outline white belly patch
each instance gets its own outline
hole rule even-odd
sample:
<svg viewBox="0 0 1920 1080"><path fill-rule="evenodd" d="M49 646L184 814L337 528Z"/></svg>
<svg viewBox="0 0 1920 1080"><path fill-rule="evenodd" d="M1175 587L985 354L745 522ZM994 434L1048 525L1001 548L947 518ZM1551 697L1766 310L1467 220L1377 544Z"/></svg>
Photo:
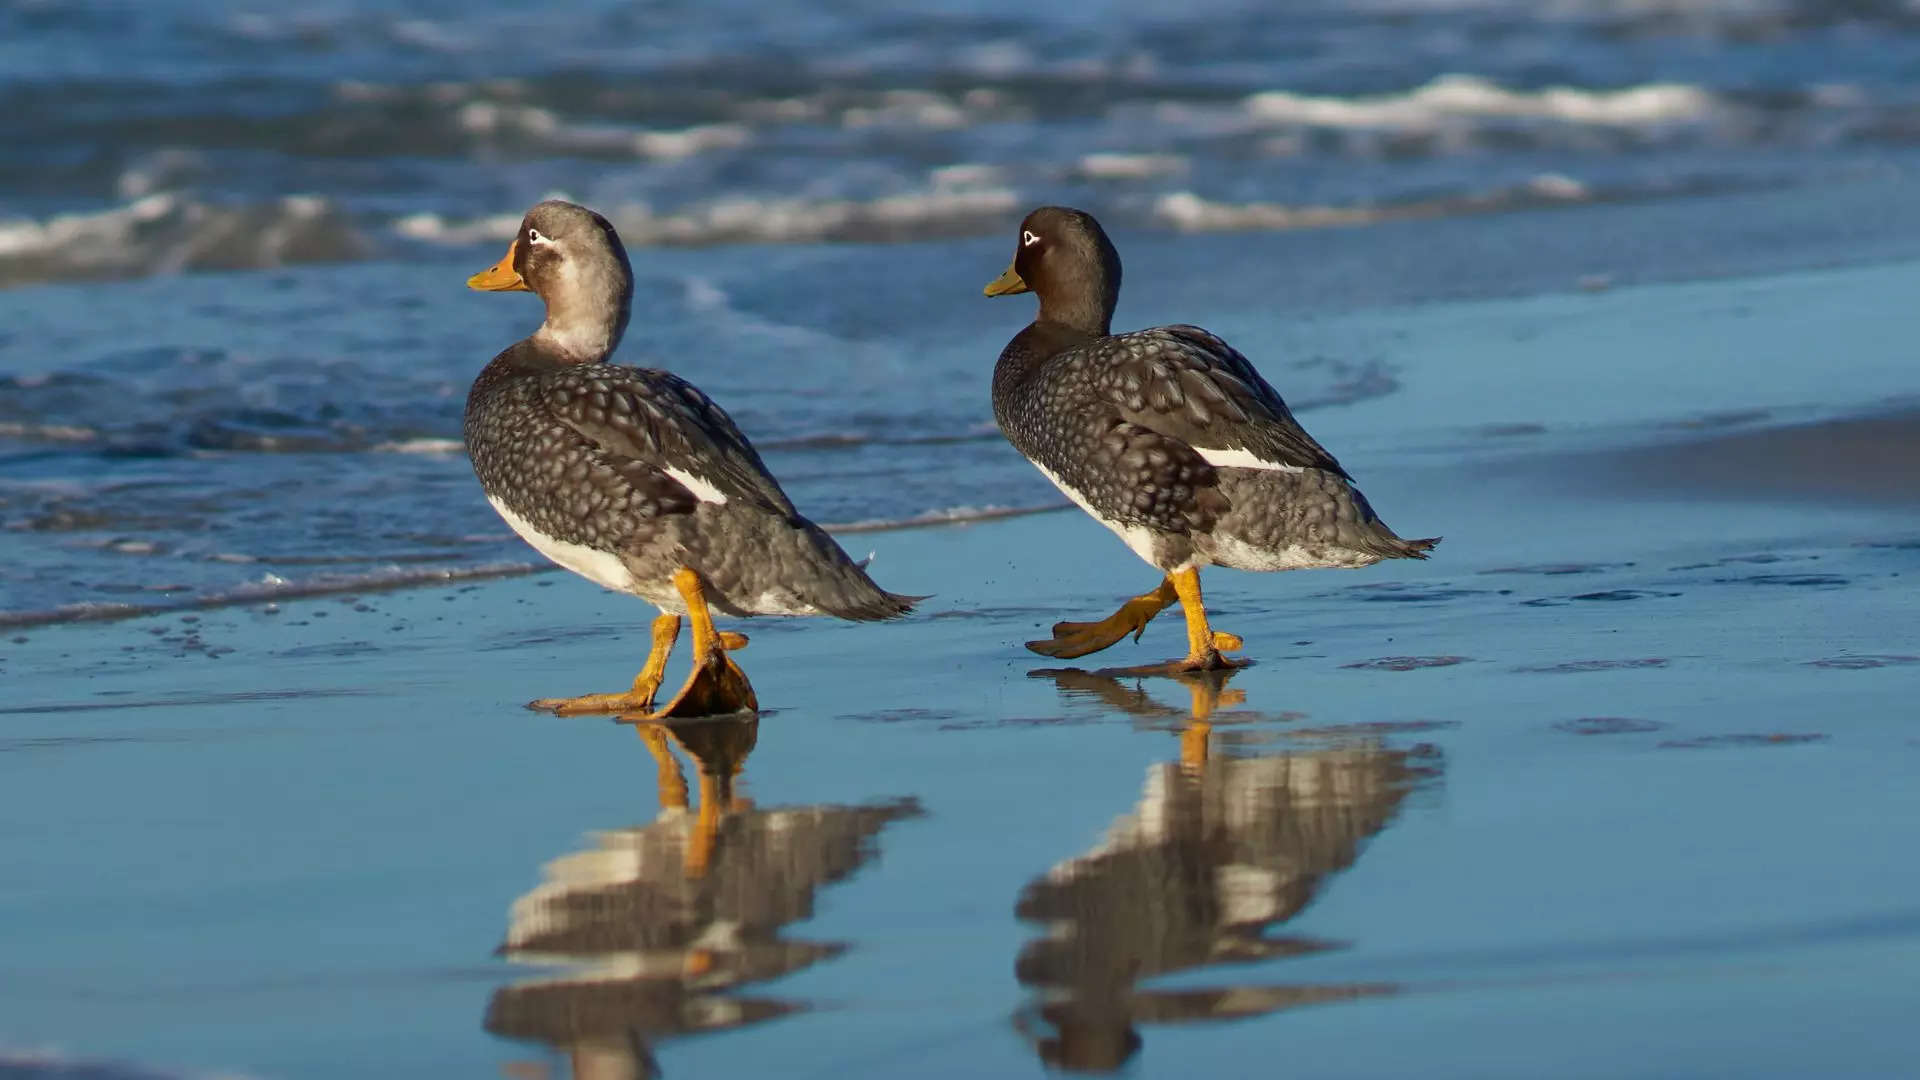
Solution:
<svg viewBox="0 0 1920 1080"><path fill-rule="evenodd" d="M1155 536L1152 530L1142 526L1124 524L1105 517L1095 510L1082 494L1070 487L1051 471L1035 462L1035 466L1052 483L1072 501L1095 520L1119 536L1136 555L1158 569L1159 565L1155 557Z"/></svg>
<svg viewBox="0 0 1920 1080"><path fill-rule="evenodd" d="M1261 572L1329 568L1359 568L1379 561L1379 557L1360 552L1292 544L1282 548L1270 549L1249 544L1235 537L1216 533L1199 543L1209 562L1235 569Z"/></svg>
<svg viewBox="0 0 1920 1080"><path fill-rule="evenodd" d="M489 494L488 501L514 532L552 562L609 589L630 593L636 592L633 575L616 555L552 537L541 532L506 506L501 500Z"/></svg>

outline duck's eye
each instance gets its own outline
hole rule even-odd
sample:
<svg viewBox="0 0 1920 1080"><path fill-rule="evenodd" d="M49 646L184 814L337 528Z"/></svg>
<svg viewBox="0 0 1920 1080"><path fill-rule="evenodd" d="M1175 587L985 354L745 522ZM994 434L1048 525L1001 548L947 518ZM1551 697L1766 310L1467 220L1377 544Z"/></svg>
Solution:
<svg viewBox="0 0 1920 1080"><path fill-rule="evenodd" d="M1027 247L1032 246L1040 241L1040 236L1031 231L1023 230L1021 240L1022 247Z"/></svg>
<svg viewBox="0 0 1920 1080"><path fill-rule="evenodd" d="M547 237L534 228L529 227L527 231L526 237L529 244L534 245L550 244L552 241Z"/></svg>

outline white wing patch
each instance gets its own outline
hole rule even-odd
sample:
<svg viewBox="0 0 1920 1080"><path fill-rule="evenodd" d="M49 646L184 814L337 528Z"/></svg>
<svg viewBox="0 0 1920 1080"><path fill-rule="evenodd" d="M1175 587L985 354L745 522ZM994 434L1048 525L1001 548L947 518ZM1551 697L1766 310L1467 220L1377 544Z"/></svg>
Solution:
<svg viewBox="0 0 1920 1080"><path fill-rule="evenodd" d="M728 502L727 496L709 481L685 470L672 467L662 467L662 471L687 488L701 501L717 504L724 504Z"/></svg>
<svg viewBox="0 0 1920 1080"><path fill-rule="evenodd" d="M513 531L543 555L558 565L609 589L630 593L636 592L635 578L617 555L556 538L543 533L510 509L498 498L488 494L488 501Z"/></svg>
<svg viewBox="0 0 1920 1080"><path fill-rule="evenodd" d="M1250 451L1237 448L1225 449L1207 448L1195 446L1194 450L1211 465L1220 468L1239 468L1296 473L1304 471L1300 466L1277 463L1259 457Z"/></svg>

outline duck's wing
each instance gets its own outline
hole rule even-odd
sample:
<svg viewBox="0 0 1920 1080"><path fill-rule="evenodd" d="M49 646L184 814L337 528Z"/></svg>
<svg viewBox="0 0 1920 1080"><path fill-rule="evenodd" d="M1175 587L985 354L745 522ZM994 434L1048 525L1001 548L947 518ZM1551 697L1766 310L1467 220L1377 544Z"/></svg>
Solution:
<svg viewBox="0 0 1920 1080"><path fill-rule="evenodd" d="M1130 422L1186 444L1215 467L1322 470L1352 479L1334 457L1300 426L1283 400L1243 355L1212 333L1192 325L1171 325L1111 336L1083 347L1097 352L1099 362L1091 365L1093 386Z"/></svg>
<svg viewBox="0 0 1920 1080"><path fill-rule="evenodd" d="M553 418L594 446L605 465L624 479L647 491L662 486L662 476L687 492L691 499L672 500L681 512L690 511L697 502L746 502L787 518L796 514L792 503L726 411L686 380L666 371L621 367L583 371L578 378L555 382L544 393L544 403Z"/></svg>

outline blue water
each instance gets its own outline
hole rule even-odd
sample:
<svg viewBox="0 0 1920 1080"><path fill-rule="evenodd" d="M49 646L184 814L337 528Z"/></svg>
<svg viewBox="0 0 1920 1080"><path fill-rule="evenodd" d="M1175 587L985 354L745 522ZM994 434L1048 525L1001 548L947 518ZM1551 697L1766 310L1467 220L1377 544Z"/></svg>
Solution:
<svg viewBox="0 0 1920 1080"><path fill-rule="evenodd" d="M1455 488L1440 462L1387 469L1365 454L1354 463L1396 515L1447 531L1454 557L1382 575L1217 575L1209 582L1219 624L1244 634L1261 662L1209 692L1168 680L1033 676L1019 640L1142 579L1143 567L1092 523L1067 514L886 536L881 560L902 583L940 582L936 614L892 627L761 622L743 659L773 711L752 730L726 720L680 729L665 771L631 727L527 714L515 696L606 684L636 662L633 601L555 577L34 630L7 652L27 701L0 715L0 843L12 872L0 894L0 1038L74 1061L147 1061L181 1074L474 1076L530 1061L553 1075L765 1075L1039 1076L1044 1062L1128 1066L1138 1076L1263 1075L1283 1056L1330 1076L1900 1075L1915 953L1913 731L1896 707L1913 689L1914 527L1910 510L1619 502L1529 479ZM1177 650L1179 626L1157 625L1115 663ZM1513 505L1566 533L1513 529Z"/></svg>
<svg viewBox="0 0 1920 1080"><path fill-rule="evenodd" d="M1191 319L1248 305L1293 313L1868 260L1920 252L1920 223L1907 182L1919 105L1903 77L1920 63L1920 23L1901 7L1794 4L1367 5L1109 4L1076 15L996 2L785 9L737 5L325 4L285 14L238 4L51 4L19 0L0 14L0 286L0 432L0 621L14 623L525 569L534 565L476 501L457 449L459 407L469 375L537 317L528 300L468 296L460 278L494 258L525 205L559 191L608 212L637 256L641 293L623 358L692 376L733 412L813 518L838 525L963 518L1059 501L995 436L983 399L986 368L1022 312L978 299L1025 207L1063 201L1094 208L1116 233L1130 268L1122 323ZM1400 358L1389 341L1359 353L1292 354L1275 341L1248 349L1302 411L1393 393Z"/></svg>

